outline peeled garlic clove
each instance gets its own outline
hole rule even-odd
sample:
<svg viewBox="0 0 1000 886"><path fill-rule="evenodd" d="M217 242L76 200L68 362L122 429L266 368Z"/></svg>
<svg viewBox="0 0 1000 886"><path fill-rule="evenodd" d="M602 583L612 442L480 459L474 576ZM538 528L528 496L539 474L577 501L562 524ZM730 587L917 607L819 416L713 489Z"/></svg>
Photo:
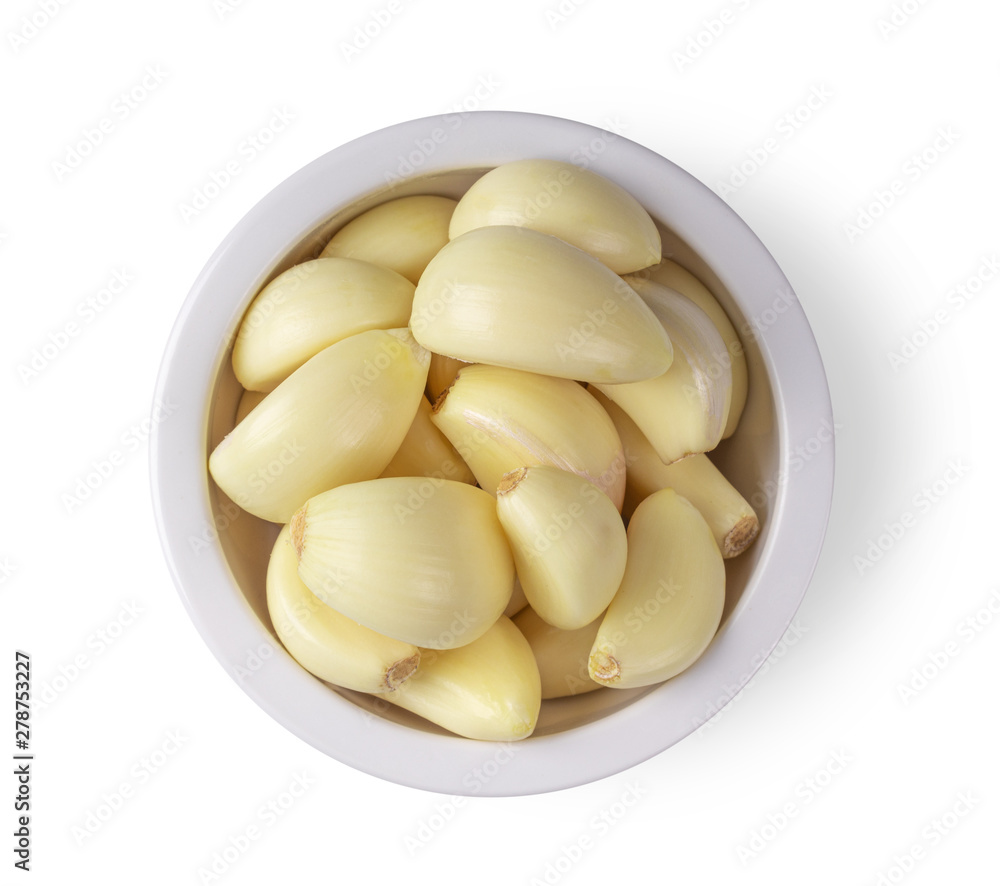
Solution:
<svg viewBox="0 0 1000 886"><path fill-rule="evenodd" d="M625 278L641 294L641 283L637 284L639 278L671 288L692 301L707 314L724 340L731 364L732 384L732 394L729 414L722 438L726 439L734 433L744 409L748 391L748 372L744 347L736 330L724 309L704 284L693 274L673 261L664 258L660 263L643 271L635 277Z"/></svg>
<svg viewBox="0 0 1000 886"><path fill-rule="evenodd" d="M368 331L343 340L318 353L268 395L213 451L209 460L210 473L221 489L243 509L266 520L286 523L307 498L338 485L377 477L396 453L412 422L425 385L429 353L419 346L406 329Z"/></svg>
<svg viewBox="0 0 1000 886"><path fill-rule="evenodd" d="M484 634L503 612L512 593L514 574L512 555L496 515L494 499L479 488L451 480L407 477L384 478L341 486L309 499L291 519L291 537L298 559L299 576L317 597L343 614L379 633L427 648L443 649L466 645Z"/></svg>
<svg viewBox="0 0 1000 886"><path fill-rule="evenodd" d="M693 664L707 648L720 624L725 598L725 569L719 548L706 521L692 504L669 488L652 494L636 508L628 528L628 560L623 581L602 622L589 657L590 678L613 688L634 688L661 682L675 676Z"/></svg>
<svg viewBox="0 0 1000 886"><path fill-rule="evenodd" d="M373 208L349 222L335 234L321 253L321 257L339 256L364 260L391 269L416 284L428 262L448 241L448 227L457 202L444 196L418 195L394 199Z"/></svg>
<svg viewBox="0 0 1000 886"><path fill-rule="evenodd" d="M600 684L590 678L588 670L589 655L601 623L601 616L582 628L570 631L562 630L553 626L544 620L528 606L512 620L527 640L534 655L541 679L541 696L543 700L582 694L601 688Z"/></svg>
<svg viewBox="0 0 1000 886"><path fill-rule="evenodd" d="M424 650L418 671L394 692L381 697L460 736L487 741L513 741L527 738L534 731L541 705L540 680L537 666L527 641L507 617L501 616L481 637L464 646L437 652Z"/></svg>
<svg viewBox="0 0 1000 886"><path fill-rule="evenodd" d="M599 392L592 392L611 417L622 441L627 466L625 500L622 513L628 518L645 498L661 489L672 488L696 507L708 523L724 558L733 558L748 548L759 534L760 524L753 508L716 467L705 454L696 454L669 465L663 463L652 446L635 424L617 405L609 401Z"/></svg>
<svg viewBox="0 0 1000 886"><path fill-rule="evenodd" d="M303 583L297 573L298 562L290 543L289 529L286 525L279 534L269 561L266 578L267 605L271 620L280 641L300 665L320 679L348 689L371 693L391 692L412 675L421 658L418 647L379 634L358 624L320 601Z"/></svg>
<svg viewBox="0 0 1000 886"><path fill-rule="evenodd" d="M475 476L451 444L431 420L432 407L426 398L422 397L410 428L398 450L380 476L385 477L434 477L454 480L472 485L476 484Z"/></svg>
<svg viewBox="0 0 1000 886"><path fill-rule="evenodd" d="M514 588L509 602L504 611L505 616L512 618L528 606L527 599L520 581L515 571Z"/></svg>
<svg viewBox="0 0 1000 886"><path fill-rule="evenodd" d="M597 486L576 475L545 464L513 471L503 476L497 490L497 513L513 552L515 566L529 604L546 622L564 630L576 630L595 620L607 607L619 587L626 565L626 530L616 506Z"/></svg>
<svg viewBox="0 0 1000 886"><path fill-rule="evenodd" d="M604 491L619 509L624 495L625 469L621 444L611 419L590 393L574 381L483 364L463 368L455 381L434 406L432 421L448 438L472 470L482 488L494 496L503 473L525 466L548 464L584 477Z"/></svg>
<svg viewBox="0 0 1000 886"><path fill-rule="evenodd" d="M590 254L616 273L625 274L657 263L661 256L661 240L657 227L647 212L630 193L603 176L562 161L542 159L508 162L486 173L460 199L451 220L450 235L453 239L471 230L492 225L522 226L558 237Z"/></svg>
<svg viewBox="0 0 1000 886"><path fill-rule="evenodd" d="M739 555L751 545L759 533L760 525L753 508L704 454L697 454L668 466L647 461L635 471L636 487L645 484L649 494L663 488L672 488L696 507L709 525L724 558L731 558Z"/></svg>
<svg viewBox="0 0 1000 886"><path fill-rule="evenodd" d="M342 258L321 258L293 266L265 286L253 301L244 318L235 341L232 356L234 372L244 387L265 392L272 390L311 357L327 347L352 335L373 329L392 329L406 326L411 312L414 285L392 270L366 262Z"/></svg>
<svg viewBox="0 0 1000 886"><path fill-rule="evenodd" d="M596 388L628 414L653 445L662 460L668 464L696 453L709 451L719 443L728 415L732 388L731 375L724 342L707 315L688 299L660 285L639 281L642 295L669 333L675 347L675 358L670 369L659 378L623 385L595 384Z"/></svg>
<svg viewBox="0 0 1000 886"><path fill-rule="evenodd" d="M469 363L454 358L432 353L427 383L427 393L432 403L452 384L458 372Z"/></svg>
<svg viewBox="0 0 1000 886"><path fill-rule="evenodd" d="M668 335L647 306L623 280L590 255L553 236L522 227L492 226L466 232L446 245L428 265L416 289L410 325L417 340L431 351L475 363L486 363L570 379L613 383L632 382L661 375L670 366L672 351Z"/></svg>
<svg viewBox="0 0 1000 886"><path fill-rule="evenodd" d="M245 390L241 396L237 408L235 420L235 424L239 424L266 396L265 392Z"/></svg>

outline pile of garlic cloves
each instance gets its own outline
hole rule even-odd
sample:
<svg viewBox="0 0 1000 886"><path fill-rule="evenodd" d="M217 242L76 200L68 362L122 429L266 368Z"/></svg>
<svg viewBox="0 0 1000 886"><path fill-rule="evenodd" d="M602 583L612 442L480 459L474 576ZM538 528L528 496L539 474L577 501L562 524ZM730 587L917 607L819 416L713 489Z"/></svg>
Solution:
<svg viewBox="0 0 1000 886"><path fill-rule="evenodd" d="M747 398L747 368L740 339L724 310L699 279L662 255L658 227L635 197L595 172L554 160L533 159L508 163L485 174L458 200L431 194L392 199L360 215L337 231L319 256L275 276L254 298L233 341L232 368L245 390L233 429L210 454L207 466L216 485L247 513L282 525L266 573L267 604L275 632L290 654L309 672L335 686L371 693L466 738L503 741L527 738L535 729L543 699L658 683L680 674L700 657L718 631L726 596L724 560L745 552L760 532L758 516L706 454L735 432Z"/></svg>

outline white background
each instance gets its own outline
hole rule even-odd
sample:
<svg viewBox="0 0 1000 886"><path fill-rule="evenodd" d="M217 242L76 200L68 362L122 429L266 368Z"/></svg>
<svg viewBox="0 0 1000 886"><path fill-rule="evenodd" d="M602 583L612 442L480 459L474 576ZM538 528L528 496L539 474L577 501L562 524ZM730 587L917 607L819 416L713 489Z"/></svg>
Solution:
<svg viewBox="0 0 1000 886"><path fill-rule="evenodd" d="M1000 587L996 567L996 364L998 211L998 7L987 0L816 3L799 0L698 0L682 4L635 0L486 4L445 0L294 2L183 0L175 3L69 2L11 0L0 13L3 150L0 251L4 482L0 550L0 649L8 665L0 696L12 696L14 649L32 654L35 694L53 699L32 717L32 880L39 883L361 882L460 883L897 883L986 882L1000 801L996 719ZM301 165L343 142L396 121L463 108L531 110L608 126L672 159L724 195L772 251L804 304L825 360L837 419L837 486L826 546L783 656L703 730L645 764L591 785L542 796L461 801L381 782L322 756L259 711L206 649L182 608L166 570L151 515L145 426L161 353L186 292L215 246L253 204ZM202 212L185 220L180 208L234 157L241 171ZM239 147L278 111L294 118L251 161ZM203 873L255 823L261 833L216 881ZM68 502L79 480L117 452L112 472L82 503ZM13 799L0 800L0 864L12 872ZM112 126L73 170L58 166L104 117ZM776 148L740 185L732 171L771 140ZM266 812L297 777L309 787L277 818ZM130 282L97 312L85 306L118 273ZM389 23L359 51L343 51L378 14ZM848 228L869 205L876 220L860 235ZM13 722L0 751L13 754ZM124 783L129 798L108 814ZM80 830L100 811L95 833Z"/></svg>

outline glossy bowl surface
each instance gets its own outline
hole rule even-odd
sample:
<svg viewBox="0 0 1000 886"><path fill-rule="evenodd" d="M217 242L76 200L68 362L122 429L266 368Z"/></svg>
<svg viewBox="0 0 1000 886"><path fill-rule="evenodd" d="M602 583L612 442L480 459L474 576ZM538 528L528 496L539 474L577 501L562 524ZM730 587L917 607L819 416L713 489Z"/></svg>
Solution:
<svg viewBox="0 0 1000 886"><path fill-rule="evenodd" d="M312 746L352 767L394 782L449 794L509 796L563 789L618 773L674 745L715 714L747 683L782 637L805 593L822 546L833 492L832 409L822 361L807 319L775 260L746 224L710 189L658 153L613 133L566 119L516 112L490 111L417 119L376 131L330 151L284 181L256 205L218 247L193 286L169 337L154 400L174 405L170 419L154 424L150 454L154 509L167 562L186 609L210 649L248 695L276 720ZM738 431L715 451L712 458L756 509L762 521L761 535L746 554L727 562L727 602L722 625L710 648L692 668L664 684L640 690L604 690L545 703L534 735L523 742L500 745L459 738L373 697L332 688L304 671L284 650L271 627L265 604L264 574L277 527L242 512L210 483L207 454L232 426L241 389L230 366L231 343L243 313L260 287L291 264L316 256L334 231L364 210L392 198L423 192L458 197L483 171L510 160L534 157L561 159L592 169L623 186L644 205L661 227L665 254L694 272L714 292L741 334L749 363L749 397ZM795 454L796 447L807 447L808 461Z"/></svg>

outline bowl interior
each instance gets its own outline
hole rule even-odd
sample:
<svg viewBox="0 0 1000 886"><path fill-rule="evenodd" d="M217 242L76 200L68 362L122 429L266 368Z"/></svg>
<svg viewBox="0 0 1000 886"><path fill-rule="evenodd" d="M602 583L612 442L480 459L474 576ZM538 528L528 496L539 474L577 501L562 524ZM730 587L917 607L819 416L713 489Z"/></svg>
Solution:
<svg viewBox="0 0 1000 886"><path fill-rule="evenodd" d="M761 521L761 535L747 553L726 561L727 597L720 635L726 631L773 530L771 516L772 497L763 493L768 479L777 473L781 444L771 381L756 337L743 335L749 378L747 406L736 432L710 455L714 463L753 505ZM266 608L265 577L269 554L280 527L242 512L206 477L215 525L219 527L218 539L238 592L251 608L277 655L286 655L276 635ZM441 172L409 179L405 183L374 192L340 209L282 253L260 280L260 286L294 264L316 257L333 234L354 217L388 199L417 194L433 194L458 198L487 169L479 168ZM630 690L601 689L581 696L544 702L535 733L529 741L594 722L631 704L657 687ZM231 344L220 349L207 420L206 452L210 452L232 428L242 390L231 369ZM734 297L700 255L674 231L657 218L663 242L663 252L700 278L720 301L737 330L745 328L748 320ZM447 734L443 729L374 697L325 684L329 690L375 716L425 732ZM239 325L235 322L226 340L231 342ZM245 310L256 291L246 292Z"/></svg>

